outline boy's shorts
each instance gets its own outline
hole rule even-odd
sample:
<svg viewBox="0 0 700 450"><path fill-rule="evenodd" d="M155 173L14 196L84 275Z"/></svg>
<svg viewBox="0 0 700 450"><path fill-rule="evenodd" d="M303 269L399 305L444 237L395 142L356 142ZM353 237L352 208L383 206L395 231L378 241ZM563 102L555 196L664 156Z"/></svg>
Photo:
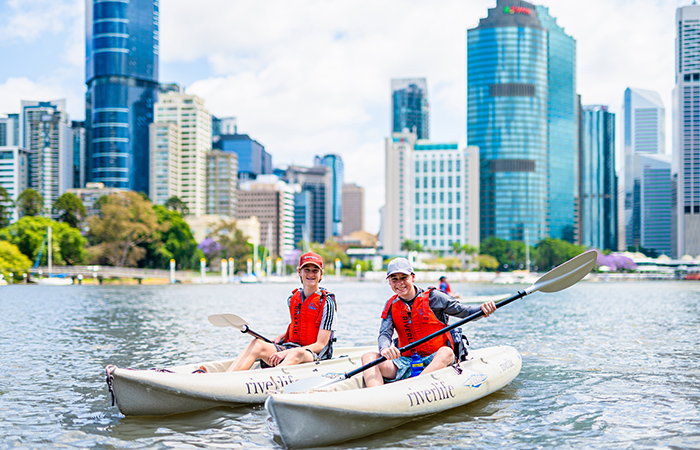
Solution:
<svg viewBox="0 0 700 450"><path fill-rule="evenodd" d="M402 356L391 361L397 366L397 373L396 377L392 380L385 380L388 381L396 381L412 377L411 376L412 370L412 358L408 356ZM422 358L423 366L424 368L428 366L433 359L435 353Z"/></svg>

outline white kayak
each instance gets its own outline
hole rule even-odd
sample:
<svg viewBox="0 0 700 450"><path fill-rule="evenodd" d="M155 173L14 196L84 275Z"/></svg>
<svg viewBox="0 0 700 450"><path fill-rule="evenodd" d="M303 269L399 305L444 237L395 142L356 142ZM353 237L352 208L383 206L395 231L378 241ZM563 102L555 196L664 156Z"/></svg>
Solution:
<svg viewBox="0 0 700 450"><path fill-rule="evenodd" d="M271 395L265 403L266 408L275 420L284 444L292 448L330 445L366 436L389 429L418 418L461 406L497 391L512 381L521 370L521 356L517 350L507 345L470 351L466 361L460 363L461 374L453 367L373 388L366 388L361 374L316 390L294 393L278 393Z"/></svg>
<svg viewBox="0 0 700 450"><path fill-rule="evenodd" d="M335 348L333 358L329 360L286 367L276 367L261 369L257 363L251 370L235 372L225 372L234 359L185 365L163 369L138 370L122 368L111 365L106 367L107 383L112 396L112 404L116 404L122 414L129 416L154 416L175 414L202 410L220 406L234 407L254 403L263 403L270 394L297 380L312 376L337 376L361 366L361 355L367 352L376 351L376 345L363 347L343 347ZM207 368L208 373L192 373L203 365Z"/></svg>

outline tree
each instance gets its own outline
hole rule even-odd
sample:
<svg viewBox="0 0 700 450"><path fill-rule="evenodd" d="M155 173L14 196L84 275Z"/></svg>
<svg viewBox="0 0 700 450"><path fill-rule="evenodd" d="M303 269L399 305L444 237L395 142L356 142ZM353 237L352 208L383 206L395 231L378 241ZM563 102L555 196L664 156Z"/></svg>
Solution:
<svg viewBox="0 0 700 450"><path fill-rule="evenodd" d="M587 248L558 239L548 238L544 238L536 245L536 251L535 264L542 270L548 270L584 252Z"/></svg>
<svg viewBox="0 0 700 450"><path fill-rule="evenodd" d="M0 228L3 228L9 225L11 220L12 210L15 206L15 204L6 190L0 185Z"/></svg>
<svg viewBox="0 0 700 450"><path fill-rule="evenodd" d="M217 243L220 247L219 257L224 258L234 258L235 270L237 272L246 270L247 260L253 257L253 244L249 243L250 238L247 236L238 228L235 220L228 221L222 220L215 226L207 236Z"/></svg>
<svg viewBox="0 0 700 450"><path fill-rule="evenodd" d="M318 243L311 243L310 246L311 250L321 256L324 262L325 271L328 273L328 269L331 268L334 272L335 268L335 260L339 259L341 263L341 267L348 267L350 263L349 258L346 253L334 239L330 238L322 245Z"/></svg>
<svg viewBox="0 0 700 450"><path fill-rule="evenodd" d="M172 196L165 202L164 206L169 210L173 211L178 212L183 216L189 215L189 209L186 203L176 196Z"/></svg>
<svg viewBox="0 0 700 450"><path fill-rule="evenodd" d="M39 264L44 265L48 264L47 235L48 227L52 226L52 255L53 263L57 265L72 265L81 263L85 253L84 247L86 243L79 230L71 227L64 223L57 222L43 216L24 216L16 222L5 228L0 230L0 240L8 241L18 247L19 251L32 261L39 260Z"/></svg>
<svg viewBox="0 0 700 450"><path fill-rule="evenodd" d="M482 255L477 256L477 263L479 271L494 271L499 267L499 263L497 259L490 255L480 254Z"/></svg>
<svg viewBox="0 0 700 450"><path fill-rule="evenodd" d="M58 214L58 220L65 223L74 228L79 228L80 224L87 214L86 209L82 202L74 193L66 192L57 199L52 206L54 212Z"/></svg>
<svg viewBox="0 0 700 450"><path fill-rule="evenodd" d="M24 255L20 252L17 246L6 241L0 241L0 272L6 280L9 280L10 273L12 273L15 280L21 279L23 273L27 273L32 265L31 261Z"/></svg>
<svg viewBox="0 0 700 450"><path fill-rule="evenodd" d="M44 198L35 190L30 188L25 190L18 196L16 204L19 210L20 216L35 216L43 214L44 204Z"/></svg>
<svg viewBox="0 0 700 450"><path fill-rule="evenodd" d="M508 241L494 237L490 237L481 242L480 254L485 255L490 255L497 259L501 267L505 270L511 270L518 269L520 266L525 267L526 252L525 245L522 241Z"/></svg>
<svg viewBox="0 0 700 450"><path fill-rule="evenodd" d="M142 267L154 267L167 268L171 259L175 259L178 269L195 269L199 267L199 261L204 255L197 247L197 243L188 224L179 212L169 210L165 207L160 205L153 205L153 209L156 214L160 230L156 232L154 239L145 246L146 255L142 263Z"/></svg>
<svg viewBox="0 0 700 450"><path fill-rule="evenodd" d="M409 252L422 252L423 248L419 241L409 240L411 239L405 239L401 244L401 245L400 249Z"/></svg>
<svg viewBox="0 0 700 450"><path fill-rule="evenodd" d="M96 203L100 212L88 219L89 230L88 237L93 246L88 249L92 261L96 263L118 266L135 266L145 257L146 249L141 244L152 242L159 230L158 219L150 201L134 191L120 192L101 197Z"/></svg>

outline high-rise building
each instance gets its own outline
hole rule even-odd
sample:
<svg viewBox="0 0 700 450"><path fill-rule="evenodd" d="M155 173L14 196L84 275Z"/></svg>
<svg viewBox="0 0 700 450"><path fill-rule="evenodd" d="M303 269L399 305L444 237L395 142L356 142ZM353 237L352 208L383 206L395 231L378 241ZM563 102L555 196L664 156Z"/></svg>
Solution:
<svg viewBox="0 0 700 450"><path fill-rule="evenodd" d="M44 212L50 213L54 202L68 189L73 187L72 173L73 155L73 144L69 118L67 113L65 99L46 102L26 101L21 102L22 113L21 128L23 146L28 152L29 158L28 187L37 191L42 197L44 201Z"/></svg>
<svg viewBox="0 0 700 450"><path fill-rule="evenodd" d="M402 79L391 79L392 107L392 133L401 132L407 130L417 135L417 139L429 139L429 106L428 99L427 82L425 78L402 78Z"/></svg>
<svg viewBox="0 0 700 450"><path fill-rule="evenodd" d="M0 187L4 188L13 202L17 201L17 197L28 187L28 152L21 147L13 146L0 146ZM16 208L12 208L10 216L10 221L15 221L19 218ZM11 205L5 205L7 208Z"/></svg>
<svg viewBox="0 0 700 450"><path fill-rule="evenodd" d="M306 167L290 165L284 173L283 180L290 184L299 184L301 192L309 192L309 203L306 209L309 216L310 229L304 230L307 238L312 242L323 243L332 236L332 200L333 178L332 171L328 166L319 165L312 167ZM296 199L301 201L302 197Z"/></svg>
<svg viewBox="0 0 700 450"><path fill-rule="evenodd" d="M233 135L238 134L237 127L237 121L236 117L231 117L219 118L212 115L212 134L214 141L218 137L224 135Z"/></svg>
<svg viewBox="0 0 700 450"><path fill-rule="evenodd" d="M634 167L640 162L635 159L635 155L659 155L665 153L665 109L659 94L653 91L633 88L627 88L624 93L623 112L623 122L624 136L623 140L625 160L624 173L624 202L625 232L624 247L630 246L639 247L643 239L641 235L642 225L641 221L645 214L646 205L641 202L641 193L640 188L641 180L637 177L643 173Z"/></svg>
<svg viewBox="0 0 700 450"><path fill-rule="evenodd" d="M264 146L246 134L235 134L231 135L221 134L214 141L213 148L227 152L235 152L238 156L239 180L249 180L254 179L260 175L272 174L272 156L266 151Z"/></svg>
<svg viewBox="0 0 700 450"><path fill-rule="evenodd" d="M694 257L700 255L700 45L700 5L695 4L678 8L676 14L675 76L673 126L673 144L675 199L673 206L673 257L679 257L688 254Z"/></svg>
<svg viewBox="0 0 700 450"><path fill-rule="evenodd" d="M346 236L356 231L365 231L365 219L364 215L365 203L365 189L354 183L346 183L343 186L342 196L343 194L342 215L343 232Z"/></svg>
<svg viewBox="0 0 700 450"><path fill-rule="evenodd" d="M86 0L86 99L87 175L88 181L101 182L108 186L148 193L149 185L149 124L153 122L153 108L158 96L159 42L159 0Z"/></svg>
<svg viewBox="0 0 700 450"><path fill-rule="evenodd" d="M207 154L211 149L212 143L211 124L211 115L204 105L204 101L200 97L177 92L169 92L161 96L154 109L154 123L172 123L177 125L178 138L177 143L177 162L179 186L174 190L177 195L188 207L190 214L198 216L206 213L206 174Z"/></svg>
<svg viewBox="0 0 700 450"><path fill-rule="evenodd" d="M19 146L21 145L20 134L20 121L19 114L9 114L3 117L0 117L0 147L8 147Z"/></svg>
<svg viewBox="0 0 700 450"><path fill-rule="evenodd" d="M418 242L425 250L450 251L454 242L479 246L478 199L479 184L478 177L478 150L474 147L460 150L457 143L435 143L425 140L416 140L413 133L396 133L386 139L385 156L385 201L382 220L382 246L385 254L399 254L402 250L402 244L406 241Z"/></svg>
<svg viewBox="0 0 700 450"><path fill-rule="evenodd" d="M206 197L207 205L206 210L208 214L227 216L233 218L237 217L237 212L238 165L237 154L233 152L225 152L218 150L213 150L207 154L207 190Z"/></svg>
<svg viewBox="0 0 700 450"><path fill-rule="evenodd" d="M256 180L248 180L240 183L240 188L237 194L237 219L245 219L256 216L260 222L260 234L261 244L269 249L272 255L283 257L294 250L294 194L293 189L274 175L259 176Z"/></svg>
<svg viewBox="0 0 700 450"><path fill-rule="evenodd" d="M548 9L523 1L498 0L496 7L489 10L487 18L481 19L478 26L467 31L467 144L480 148L481 212L481 238L496 237L508 240L524 240L527 230L530 241L536 242L545 237L575 241L578 137L579 122L576 89L576 44L549 14Z"/></svg>
<svg viewBox="0 0 700 450"><path fill-rule="evenodd" d="M332 186L330 194L332 201L332 232L333 236L340 236L344 233L342 221L342 208L343 196L344 174L344 164L340 155L330 154L322 157L315 157L315 165L322 165L330 168L332 177Z"/></svg>
<svg viewBox="0 0 700 450"><path fill-rule="evenodd" d="M149 145L150 151L149 162L150 166L149 171L149 197L154 204L163 205L172 197L179 197L180 191L180 135L177 123L171 122L154 122L149 125Z"/></svg>
<svg viewBox="0 0 700 450"><path fill-rule="evenodd" d="M580 243L587 247L593 247L602 250L618 251L618 238L617 183L615 153L615 114L609 112L607 106L599 105L591 105L582 107L581 143L579 169L580 173L579 180L580 211L579 216Z"/></svg>
<svg viewBox="0 0 700 450"><path fill-rule="evenodd" d="M656 254L669 256L672 252L671 214L672 208L672 194L671 157L664 154L635 154L633 158L635 191L633 209L633 219L632 224L635 240L628 242L628 246L654 251Z"/></svg>
<svg viewBox="0 0 700 450"><path fill-rule="evenodd" d="M86 140L85 123L82 121L71 121L71 128L72 154L72 188L81 188L85 186L86 182Z"/></svg>

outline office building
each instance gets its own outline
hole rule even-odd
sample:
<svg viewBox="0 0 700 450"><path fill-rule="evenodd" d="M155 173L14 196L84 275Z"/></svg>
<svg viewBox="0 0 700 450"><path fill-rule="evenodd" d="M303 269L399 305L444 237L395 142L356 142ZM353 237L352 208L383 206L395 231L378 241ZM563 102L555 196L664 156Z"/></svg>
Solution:
<svg viewBox="0 0 700 450"><path fill-rule="evenodd" d="M0 146L0 187L4 188L13 202L16 202L17 198L28 186L28 152L21 147L13 146ZM10 218L11 223L19 219L17 209L12 207Z"/></svg>
<svg viewBox="0 0 700 450"><path fill-rule="evenodd" d="M425 78L402 78L402 79L391 79L392 109L392 133L407 131L416 134L418 139L429 139L429 106L428 99L427 82Z"/></svg>
<svg viewBox="0 0 700 450"><path fill-rule="evenodd" d="M342 222L344 235L348 235L354 232L365 230L365 189L354 183L347 183L343 185Z"/></svg>
<svg viewBox="0 0 700 450"><path fill-rule="evenodd" d="M211 150L212 141L211 128L211 115L204 105L204 101L200 97L177 92L169 92L161 96L154 109L154 123L175 123L177 136L176 143L176 153L177 181L179 185L171 189L188 207L190 214L198 216L206 213L206 175L207 155ZM155 152L165 144L165 134L161 139L152 144L158 148L151 150ZM168 168L171 164L171 158L167 159ZM158 128L164 134L165 130ZM167 139L171 139L169 133Z"/></svg>
<svg viewBox="0 0 700 450"><path fill-rule="evenodd" d="M159 44L159 0L86 0L86 82L87 88L85 121L87 144L87 180L94 182L102 182L106 186L148 193L149 185L149 126L153 121L153 108L158 96Z"/></svg>
<svg viewBox="0 0 700 450"><path fill-rule="evenodd" d="M259 176L256 180L248 180L241 182L237 195L237 219L247 219L253 216L257 217L260 223L260 234L261 244L269 250L269 255L283 257L294 250L294 194L293 189L274 175Z"/></svg>
<svg viewBox="0 0 700 450"><path fill-rule="evenodd" d="M675 199L673 206L673 257L679 258L687 254L694 257L700 255L700 45L700 5L695 4L678 8L676 12L675 76L673 126L673 144Z"/></svg>
<svg viewBox="0 0 700 450"><path fill-rule="evenodd" d="M0 118L0 147L8 147L21 146L20 133L20 121L19 114L8 114Z"/></svg>
<svg viewBox="0 0 700 450"><path fill-rule="evenodd" d="M170 198L179 196L180 192L180 136L178 124L171 122L154 122L149 125L149 193L149 197L153 204L164 205Z"/></svg>
<svg viewBox="0 0 700 450"><path fill-rule="evenodd" d="M488 16L467 32L467 143L480 149L480 214L481 240L492 236L508 240L524 240L526 233L534 244L546 236L574 242L575 238L576 216L577 166L579 117L576 90L576 43L550 15L547 8L519 0L515 7L510 0L498 0L496 7L488 10Z"/></svg>
<svg viewBox="0 0 700 450"><path fill-rule="evenodd" d="M235 152L238 156L239 180L251 180L256 178L260 175L272 174L272 157L265 149L263 145L246 134L232 134L234 135L221 134L214 141L213 148L227 152Z"/></svg>
<svg viewBox="0 0 700 450"><path fill-rule="evenodd" d="M53 203L68 189L73 187L72 173L73 157L73 144L69 118L66 109L65 99L45 102L27 101L21 101L22 114L21 124L22 147L28 151L28 187L37 191L42 197L44 201L44 210L46 214L51 214Z"/></svg>
<svg viewBox="0 0 700 450"><path fill-rule="evenodd" d="M635 154L633 158L633 175L635 183L634 189L633 220L631 224L634 232L635 239L628 243L628 248L640 250L640 247L657 255L662 255L670 256L672 252L672 229L671 225L672 195L671 156L663 154Z"/></svg>
<svg viewBox="0 0 700 450"><path fill-rule="evenodd" d="M81 201L86 208L87 216L93 216L99 212L96 206L97 201L103 196L123 192L122 188L117 188L105 187L104 183L94 182L87 182L85 187L79 188L68 189L67 192L70 192L76 195Z"/></svg>
<svg viewBox="0 0 700 450"><path fill-rule="evenodd" d="M81 188L85 186L87 178L86 169L87 164L86 147L86 140L85 121L71 121L71 128L72 160L71 174L72 178L72 188Z"/></svg>
<svg viewBox="0 0 700 450"><path fill-rule="evenodd" d="M207 214L214 214L226 216L233 218L237 217L236 209L238 182L238 169L237 154L233 152L225 152L218 150L213 150L207 154L207 181L206 200L207 204L206 208Z"/></svg>
<svg viewBox="0 0 700 450"><path fill-rule="evenodd" d="M305 208L309 217L310 227L304 231L310 242L324 243L328 239L332 237L332 228L333 222L332 207L333 176L331 168L321 165L310 167L291 165L284 171L283 180L290 184L298 184L301 192L309 192L308 203ZM302 201L302 196L296 199Z"/></svg>
<svg viewBox="0 0 700 450"><path fill-rule="evenodd" d="M390 255L402 252L402 244L406 241L416 241L427 251L451 251L454 242L479 246L478 197L479 186L478 175L478 149L472 147L460 150L457 143L435 143L424 140L417 140L413 133L396 133L386 139L385 156L385 202L382 219L382 242L384 254Z"/></svg>
<svg viewBox="0 0 700 450"><path fill-rule="evenodd" d="M579 216L580 244L602 250L618 251L618 237L617 184L615 150L615 114L609 112L607 106L599 105L591 105L582 107L581 148L579 166L580 173L579 180L580 211Z"/></svg>
<svg viewBox="0 0 700 450"><path fill-rule="evenodd" d="M330 168L332 177L332 185L330 193L332 205L331 216L332 214L332 232L333 236L341 236L344 232L342 225L342 208L343 196L344 174L344 165L342 159L339 155L331 154L315 158L315 165L322 165Z"/></svg>
<svg viewBox="0 0 700 450"><path fill-rule="evenodd" d="M233 135L238 134L237 123L236 117L231 117L219 118L212 115L212 132L213 140L217 141L220 136L225 135Z"/></svg>
<svg viewBox="0 0 700 450"><path fill-rule="evenodd" d="M624 250L629 246L638 248L641 244L642 219L646 205L641 202L641 193L640 189L641 181L638 177L642 172L634 167L640 162L635 160L635 155L661 155L665 153L665 109L659 94L653 91L633 88L627 88L624 93L623 112L623 122L624 136L623 140L625 161L624 178L624 205L625 231ZM670 197L665 203L670 202Z"/></svg>

